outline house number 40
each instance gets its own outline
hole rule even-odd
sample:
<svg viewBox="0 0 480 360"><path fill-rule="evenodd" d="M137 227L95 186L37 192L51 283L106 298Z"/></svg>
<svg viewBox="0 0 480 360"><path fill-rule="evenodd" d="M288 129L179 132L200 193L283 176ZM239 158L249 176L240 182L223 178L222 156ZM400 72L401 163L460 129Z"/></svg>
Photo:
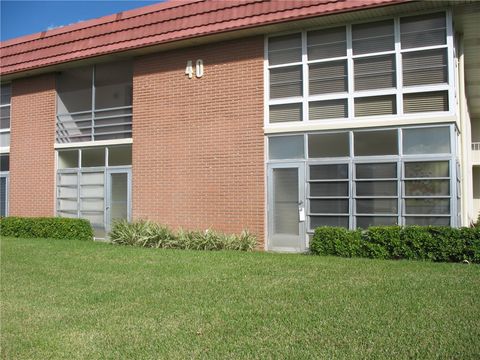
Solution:
<svg viewBox="0 0 480 360"><path fill-rule="evenodd" d="M203 76L204 72L203 61L202 59L198 59L195 63L195 75L197 78L201 78ZM186 65L185 74L189 76L188 77L190 80L193 76L194 71L193 68L192 64L192 60L188 60Z"/></svg>

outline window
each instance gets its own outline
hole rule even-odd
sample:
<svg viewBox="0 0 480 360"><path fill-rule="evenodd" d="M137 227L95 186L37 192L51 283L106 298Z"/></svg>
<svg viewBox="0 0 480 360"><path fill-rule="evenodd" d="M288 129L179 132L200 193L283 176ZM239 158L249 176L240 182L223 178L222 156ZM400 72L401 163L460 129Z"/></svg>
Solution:
<svg viewBox="0 0 480 360"><path fill-rule="evenodd" d="M273 36L268 39L269 124L289 122L352 119L363 117L403 115L434 112L446 112L450 110L449 98L452 84L449 83L449 46L447 40L447 12L378 21L303 32L284 36Z"/></svg>
<svg viewBox="0 0 480 360"><path fill-rule="evenodd" d="M11 99L11 88L9 84L1 85L0 92L0 100L1 98L0 105L0 148L8 148L10 145L10 121Z"/></svg>
<svg viewBox="0 0 480 360"><path fill-rule="evenodd" d="M457 189L458 175L454 177L455 167L455 147L450 144L455 133L451 124L447 126L433 126L312 133L302 135L269 137L269 159L276 162L296 160L306 162L307 201L309 232L320 226L335 226L364 228L375 225L454 225L459 220L456 211L459 193ZM304 154L304 138L307 142L306 147L308 151Z"/></svg>
<svg viewBox="0 0 480 360"><path fill-rule="evenodd" d="M9 184L9 154L1 154L0 157L0 217L8 216L8 198L9 188L8 190Z"/></svg>
<svg viewBox="0 0 480 360"><path fill-rule="evenodd" d="M57 189L57 215L61 217L84 218L89 220L94 228L97 237L105 237L106 222L105 205L108 200L107 176L109 171L115 171L115 167L127 168L131 167L131 146L121 146L85 148L70 150L58 150Z"/></svg>
<svg viewBox="0 0 480 360"><path fill-rule="evenodd" d="M59 73L57 80L57 133L56 139L57 143L65 143L127 138L131 138L132 116L132 66L130 62L118 62L65 70Z"/></svg>

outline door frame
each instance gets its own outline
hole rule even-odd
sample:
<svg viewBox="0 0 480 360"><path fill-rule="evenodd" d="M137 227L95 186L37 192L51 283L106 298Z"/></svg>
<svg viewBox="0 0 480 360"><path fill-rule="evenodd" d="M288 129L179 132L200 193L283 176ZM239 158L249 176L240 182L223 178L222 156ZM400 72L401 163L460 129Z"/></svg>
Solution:
<svg viewBox="0 0 480 360"><path fill-rule="evenodd" d="M3 171L5 172L0 172L0 177L5 178L5 216L8 216L9 214L9 171Z"/></svg>
<svg viewBox="0 0 480 360"><path fill-rule="evenodd" d="M306 238L307 216L306 191L306 180L305 178L306 174L305 169L306 167L305 162L291 161L290 162L274 163L267 163L267 229L266 250L285 252L305 252L307 248ZM271 237L273 234L273 227L274 223L273 216L273 202L274 198L273 174L273 170L280 168L296 168L298 171L298 198L303 204L305 219L304 221L299 221L299 247L273 247L271 244Z"/></svg>
<svg viewBox="0 0 480 360"><path fill-rule="evenodd" d="M112 183L111 176L112 174L125 173L127 174L127 220L131 222L132 216L132 173L131 168L106 168L105 195L105 230L107 235L111 230L111 197Z"/></svg>

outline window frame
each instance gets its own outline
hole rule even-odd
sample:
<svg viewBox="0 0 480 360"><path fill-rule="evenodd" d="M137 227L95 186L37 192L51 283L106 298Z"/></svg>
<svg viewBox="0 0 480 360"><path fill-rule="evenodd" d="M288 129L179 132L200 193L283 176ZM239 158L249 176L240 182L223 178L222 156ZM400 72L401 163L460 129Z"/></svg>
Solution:
<svg viewBox="0 0 480 360"><path fill-rule="evenodd" d="M452 116L456 114L455 96L454 46L452 16L451 10L448 8L419 12L412 14L403 14L394 17L390 16L382 17L367 21L352 22L345 25L330 25L323 27L308 28L302 31L291 31L267 35L264 39L264 125L266 129L285 128L316 124L333 125L343 125L362 120L390 119L394 118L411 119L436 116ZM435 49L447 49L447 57L448 83L403 87L402 54ZM401 49L400 18L422 15L435 14L444 12L446 24L446 44L405 49ZM393 55L395 63L395 88L354 91L354 59L373 57L381 55ZM371 23L383 20L393 20L394 26L394 50L363 54L353 55L352 44L352 25ZM347 92L309 95L309 65L314 64L331 62L340 60L347 60ZM346 28L347 51L346 56L336 57L325 59L308 60L307 33L311 31L342 27ZM270 80L269 75L270 69L302 65L303 96L270 99ZM301 62L273 65L269 66L268 55L269 38L301 33L302 44ZM447 91L448 111L441 111L410 113L405 113L403 105L403 94L435 92ZM393 95L395 98L396 114L378 115L355 117L355 99L367 97L384 96ZM348 116L344 118L334 118L311 120L309 116L309 103L326 100L339 100L347 99L347 107ZM292 104L293 103L301 103L303 108L302 115L302 121L275 123L269 123L269 111L270 105Z"/></svg>

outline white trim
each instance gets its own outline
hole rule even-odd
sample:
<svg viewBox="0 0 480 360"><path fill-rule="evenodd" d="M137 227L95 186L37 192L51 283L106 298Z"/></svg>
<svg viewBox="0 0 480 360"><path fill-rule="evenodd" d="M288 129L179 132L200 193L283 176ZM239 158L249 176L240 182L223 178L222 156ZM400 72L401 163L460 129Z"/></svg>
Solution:
<svg viewBox="0 0 480 360"><path fill-rule="evenodd" d="M10 146L6 146L4 147L0 147L0 153L2 154L6 153L10 153Z"/></svg>
<svg viewBox="0 0 480 360"><path fill-rule="evenodd" d="M372 117L358 118L354 120L345 119L331 120L319 120L311 121L307 124L299 123L286 123L270 124L263 129L265 134L285 133L311 131L334 130L340 130L360 128L379 127L397 127L403 125L409 125L432 124L451 123L457 121L456 117L449 114L445 115L444 111L437 113L426 113L421 116L417 114L405 115L401 117L394 115L387 117L383 116L374 118Z"/></svg>
<svg viewBox="0 0 480 360"><path fill-rule="evenodd" d="M314 120L309 120L309 103L314 101L347 99L348 113L348 121L360 122L369 119L375 120L386 117L385 115L366 117L355 117L355 98L391 95L395 95L396 114L388 115L395 123L400 124L404 123L403 117L408 120L412 116L419 118L425 116L430 117L434 115L443 116L454 116L457 112L455 106L455 89L453 60L453 36L452 15L450 9L435 9L418 12L414 14L406 14L391 16L373 21L389 20L393 22L395 45L394 50L354 55L352 45L352 25L358 23L352 22L344 25L346 34L346 56L324 59L308 60L308 49L307 38L308 32L319 28L308 29L301 31L290 31L289 34L300 34L302 38L302 62L299 62L269 66L268 61L268 38L279 36L280 34L267 35L265 39L264 78L265 96L264 123L265 129L289 128L288 123L276 124L269 124L269 106L283 104L302 103L302 122L291 122L292 126L297 129L300 124L309 128L320 121L330 129L332 119ZM416 86L403 87L402 54L411 52L426 51L435 49L447 49L448 63L448 83ZM441 13L445 14L446 34L446 44L403 49L401 47L401 34L400 23L402 18L425 14L434 14ZM392 54L395 58L395 68L396 86L391 88L355 91L355 85L354 60L360 58L367 58ZM309 64L324 63L346 60L347 60L347 75L348 87L347 92L309 95ZM273 99L269 99L269 69L302 65L303 97L294 97ZM432 113L410 114L405 115L403 107L403 94L430 92L439 92L448 90L448 100L449 104L448 111L441 111ZM334 119L338 127L342 127L344 119ZM329 25L324 28L332 28L339 27L339 25ZM371 19L359 23L372 23ZM369 126L379 126L375 122Z"/></svg>
<svg viewBox="0 0 480 360"><path fill-rule="evenodd" d="M124 139L116 139L108 140L94 141L80 142L56 144L54 145L55 149L77 148L92 147L99 147L113 145L132 144L134 139L130 138L126 138Z"/></svg>

